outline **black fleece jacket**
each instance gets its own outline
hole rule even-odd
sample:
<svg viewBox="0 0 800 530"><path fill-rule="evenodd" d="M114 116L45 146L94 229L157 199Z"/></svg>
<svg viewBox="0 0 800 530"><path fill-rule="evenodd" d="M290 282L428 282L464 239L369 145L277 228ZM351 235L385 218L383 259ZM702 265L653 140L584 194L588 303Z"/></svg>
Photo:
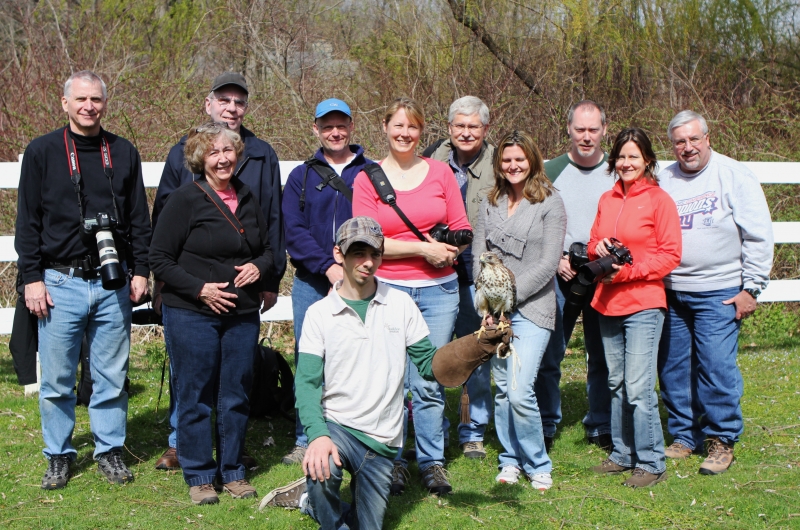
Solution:
<svg viewBox="0 0 800 530"><path fill-rule="evenodd" d="M25 284L41 281L45 261L64 263L90 254L98 255L96 242L92 238L82 239L79 232L80 220L77 197L70 176L64 138L64 127L30 141L23 158L19 188L16 227L15 248L18 254L18 266ZM127 254L127 263L136 275L149 277L148 249L151 233L148 207L142 178L140 157L133 145L125 139L102 130L99 136L89 137L72 134L68 129L68 139L74 139L82 178L80 185L85 218L94 218L99 211L113 215L114 211L109 180L104 173L100 147L101 135L106 135L109 145L113 169L113 184L120 222L114 232L117 250Z"/></svg>
<svg viewBox="0 0 800 530"><path fill-rule="evenodd" d="M258 203L247 185L234 178L231 183L236 191L239 203L235 213L244 228L243 238L203 190L194 182L186 184L172 192L161 213L153 237L149 255L151 270L165 285L162 291L163 301L168 306L192 310L211 315L217 314L197 298L205 283L230 282L224 291L237 294L236 305L227 315L245 314L260 309L259 292L264 290L264 283L273 266L273 256L268 240L268 228ZM258 282L239 288L234 287L234 279L240 273L233 268L251 262L262 274ZM230 210L223 204L226 213L230 216Z"/></svg>

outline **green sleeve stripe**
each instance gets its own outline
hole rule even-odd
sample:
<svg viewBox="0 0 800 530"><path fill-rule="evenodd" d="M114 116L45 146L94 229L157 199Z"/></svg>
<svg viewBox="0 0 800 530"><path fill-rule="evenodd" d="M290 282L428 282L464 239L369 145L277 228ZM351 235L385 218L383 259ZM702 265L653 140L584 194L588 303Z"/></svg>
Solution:
<svg viewBox="0 0 800 530"><path fill-rule="evenodd" d="M298 364L295 377L296 408L309 442L321 436L330 436L325 422L321 403L322 395L322 385L324 369L323 358L312 354L298 353Z"/></svg>
<svg viewBox="0 0 800 530"><path fill-rule="evenodd" d="M548 161L544 165L545 173L552 184L570 163L570 160L567 153Z"/></svg>
<svg viewBox="0 0 800 530"><path fill-rule="evenodd" d="M421 376L427 380L435 380L432 370L432 359L437 350L433 345L427 336L406 349L412 362L418 369Z"/></svg>

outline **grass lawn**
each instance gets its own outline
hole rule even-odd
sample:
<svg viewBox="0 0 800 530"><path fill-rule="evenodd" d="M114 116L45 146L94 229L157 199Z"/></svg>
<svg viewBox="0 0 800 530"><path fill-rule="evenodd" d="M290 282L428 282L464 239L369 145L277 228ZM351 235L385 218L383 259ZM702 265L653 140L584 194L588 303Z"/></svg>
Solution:
<svg viewBox="0 0 800 530"><path fill-rule="evenodd" d="M668 461L669 480L651 489L631 490L620 485L624 477L597 477L587 469L603 460L604 453L584 441L581 419L586 409L584 362L579 339L562 365L563 420L552 452L554 488L541 494L525 486L498 485L494 481L499 444L492 428L487 436L488 456L484 461L467 460L452 445L446 452L454 493L441 499L427 495L420 486L416 466L411 467L412 481L403 496L390 499L385 528L560 528L564 527L627 528L800 528L800 341L790 336L767 340L772 346L754 345L756 333L744 337L739 362L745 377L744 412L746 431L735 451L736 463L723 475L707 478L696 473L702 457L696 455L683 462ZM293 424L281 418L252 421L248 433L248 448L261 465L248 477L260 494L257 500L235 500L222 495L220 505L193 507L180 473L157 471L153 466L165 447L168 431L165 394L156 413L164 343L157 339L137 344L131 357L132 388L125 459L137 477L133 483L122 487L108 484L97 471L86 408L78 407L74 444L79 451L68 488L50 493L39 488L45 467L37 398L25 398L15 376L5 341L0 348L0 528L240 528L246 526L278 528L316 528L314 522L295 511L257 510L258 502L271 489L299 477L299 466L283 466L279 458L293 446ZM448 391L448 416L455 425L457 391ZM284 351L290 336L276 342Z"/></svg>

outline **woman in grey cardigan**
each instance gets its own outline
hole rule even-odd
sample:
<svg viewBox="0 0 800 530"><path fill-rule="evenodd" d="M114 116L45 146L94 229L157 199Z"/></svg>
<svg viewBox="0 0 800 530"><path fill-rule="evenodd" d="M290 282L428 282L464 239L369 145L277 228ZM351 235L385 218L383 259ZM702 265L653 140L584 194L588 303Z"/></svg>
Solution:
<svg viewBox="0 0 800 530"><path fill-rule="evenodd" d="M515 275L518 304L511 316L516 353L505 359L492 358L492 370L496 385L495 409L497 434L504 449L499 456L499 473L495 479L500 483L517 483L521 472L538 490L548 490L552 485L552 464L545 449L541 418L534 390L534 384L542 357L555 323L556 301L553 281L561 254L566 227L566 216L562 200L545 175L541 154L528 133L515 131L505 135L498 143L494 158L495 186L481 204L472 250L476 258L486 251L494 252ZM480 270L480 260L474 260L475 278Z"/></svg>

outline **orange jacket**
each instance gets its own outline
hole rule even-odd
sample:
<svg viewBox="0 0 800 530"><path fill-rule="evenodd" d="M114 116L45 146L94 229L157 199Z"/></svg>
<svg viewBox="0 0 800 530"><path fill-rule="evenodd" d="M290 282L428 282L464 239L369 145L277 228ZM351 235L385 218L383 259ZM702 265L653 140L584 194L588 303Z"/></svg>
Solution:
<svg viewBox="0 0 800 530"><path fill-rule="evenodd" d="M610 284L599 283L591 305L601 314L611 316L629 315L646 309L666 308L666 298L662 279L680 264L682 244L682 235L676 206L672 198L656 184L651 183L644 178L640 178L629 188L628 195L624 195L621 181L616 182L613 188L601 196L595 221L591 230L588 252L590 259L598 259L595 249L598 242L605 238L615 237L631 250L633 265L625 264Z"/></svg>

